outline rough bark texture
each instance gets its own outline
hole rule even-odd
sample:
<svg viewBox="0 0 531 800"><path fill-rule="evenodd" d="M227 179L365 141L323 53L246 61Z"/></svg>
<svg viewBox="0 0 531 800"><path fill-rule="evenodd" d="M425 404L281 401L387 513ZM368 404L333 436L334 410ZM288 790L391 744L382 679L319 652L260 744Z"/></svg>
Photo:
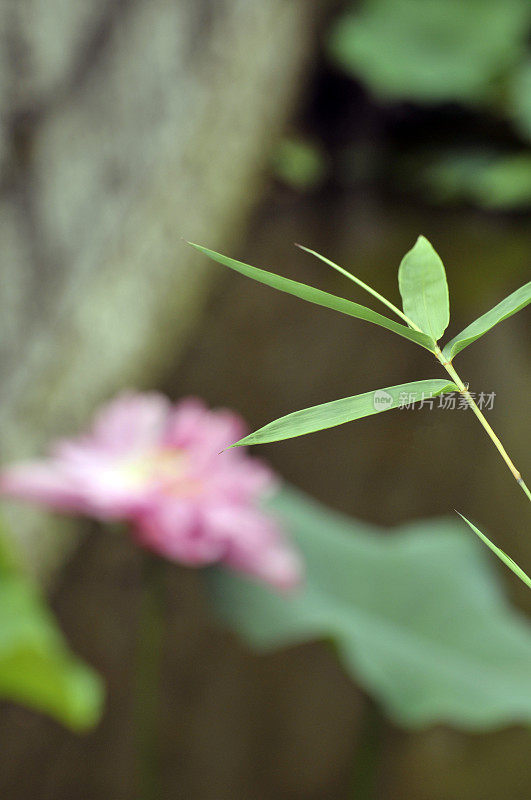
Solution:
<svg viewBox="0 0 531 800"><path fill-rule="evenodd" d="M8 0L0 6L1 51L0 108L3 125L0 134L0 286L0 427L3 461L37 453L50 436L77 427L100 399L127 385L150 384L175 360L197 315L210 283L210 268L180 241L182 236L222 247L240 223L253 195L253 186L293 99L317 19L318 0L41 0ZM17 535L24 540L28 557L45 571L57 558L57 537L44 532L42 518L16 514Z"/></svg>

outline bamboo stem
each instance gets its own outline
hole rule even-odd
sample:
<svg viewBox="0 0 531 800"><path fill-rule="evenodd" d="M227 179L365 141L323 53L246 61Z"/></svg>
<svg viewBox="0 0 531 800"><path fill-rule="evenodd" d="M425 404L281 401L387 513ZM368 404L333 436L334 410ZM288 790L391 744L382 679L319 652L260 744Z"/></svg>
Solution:
<svg viewBox="0 0 531 800"><path fill-rule="evenodd" d="M435 353L438 360L452 378L461 393L485 430L499 452L518 484L522 489L531 502L531 492L503 446L499 438L495 433L463 382L450 361L445 360L439 347L437 347Z"/></svg>

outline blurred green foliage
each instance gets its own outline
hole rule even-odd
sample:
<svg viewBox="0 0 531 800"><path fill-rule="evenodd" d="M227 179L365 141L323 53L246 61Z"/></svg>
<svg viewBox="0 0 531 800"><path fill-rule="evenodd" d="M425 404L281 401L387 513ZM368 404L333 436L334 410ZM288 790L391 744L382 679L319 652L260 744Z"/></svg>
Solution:
<svg viewBox="0 0 531 800"><path fill-rule="evenodd" d="M416 175L416 180L423 185L434 199L441 202L456 201L466 201L487 209L501 209L508 210L531 207L531 154L523 152L519 153L505 153L476 150L447 151L430 159L428 165Z"/></svg>
<svg viewBox="0 0 531 800"><path fill-rule="evenodd" d="M508 104L511 111L511 115L519 132L525 137L531 141L531 57L530 57L514 71L509 88L508 99Z"/></svg>
<svg viewBox="0 0 531 800"><path fill-rule="evenodd" d="M442 722L464 729L481 730L513 723L531 721L531 626L506 603L484 551L466 532L461 522L450 520L424 520L400 528L391 534L329 511L294 490L284 489L270 505L293 536L305 559L307 568L306 586L298 594L282 597L251 581L220 570L214 572L211 587L217 611L253 646L265 649L321 638L333 640L345 669L381 703L392 718L405 726L416 727Z"/></svg>
<svg viewBox="0 0 531 800"><path fill-rule="evenodd" d="M308 190L318 186L326 175L326 165L324 156L317 144L298 138L285 137L279 143L274 154L273 163L273 168L277 178L293 188L301 190Z"/></svg>
<svg viewBox="0 0 531 800"><path fill-rule="evenodd" d="M525 54L527 27L531 19L531 5L525 0L364 0L357 11L355 6L343 16L331 30L329 44L331 54L340 65L352 74L365 81L375 94L384 99L426 102L457 101L475 104L495 96L496 83L518 64Z"/></svg>
<svg viewBox="0 0 531 800"><path fill-rule="evenodd" d="M431 198L439 202L468 202L489 209L513 210L528 206L531 198L531 157L517 141L517 136L531 141L531 56L529 50L529 35L531 23L531 3L527 0L364 0L351 4L332 26L328 38L329 53L333 61L349 74L364 83L377 100L384 103L408 102L428 106L446 103L460 104L482 114L491 121L505 119L513 126L515 141L506 151L486 152L485 143L479 142L466 153L460 152L454 141L440 154L433 150L431 167L423 172L410 163L410 172L419 187L425 185Z"/></svg>
<svg viewBox="0 0 531 800"><path fill-rule="evenodd" d="M52 616L32 581L20 571L4 539L0 537L0 697L26 705L35 710L47 713L74 730L83 730L95 725L101 713L103 700L103 685L96 673L71 654Z"/></svg>

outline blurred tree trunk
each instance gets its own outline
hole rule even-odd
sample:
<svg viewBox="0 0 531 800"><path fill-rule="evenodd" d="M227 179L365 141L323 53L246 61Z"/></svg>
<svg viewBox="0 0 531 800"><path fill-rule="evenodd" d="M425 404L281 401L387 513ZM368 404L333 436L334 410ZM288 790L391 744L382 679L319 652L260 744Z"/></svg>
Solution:
<svg viewBox="0 0 531 800"><path fill-rule="evenodd" d="M324 0L48 0L7 0L0 8L2 55L0 158L3 176L0 188L0 427L3 461L38 453L50 436L76 429L100 400L126 385L150 385L177 359L204 300L211 280L209 266L181 242L181 236L221 248L235 234L256 191L255 182L292 104ZM16 512L17 536L25 542L27 557L45 571L61 554L57 536L43 530L42 518Z"/></svg>

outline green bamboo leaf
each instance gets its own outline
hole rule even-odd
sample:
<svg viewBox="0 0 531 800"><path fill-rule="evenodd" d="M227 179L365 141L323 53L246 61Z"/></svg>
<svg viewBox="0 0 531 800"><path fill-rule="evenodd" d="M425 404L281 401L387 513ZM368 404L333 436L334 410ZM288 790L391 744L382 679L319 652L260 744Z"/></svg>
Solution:
<svg viewBox="0 0 531 800"><path fill-rule="evenodd" d="M506 601L484 550L474 537L467 536L458 518L420 520L393 530L377 528L331 511L287 486L267 504L294 541L304 560L307 576L301 589L283 596L228 570L212 570L209 585L216 611L249 645L262 652L320 639L331 641L346 672L375 698L391 718L403 725L414 728L439 723L476 731L517 723L531 724L531 625Z"/></svg>
<svg viewBox="0 0 531 800"><path fill-rule="evenodd" d="M397 385L326 403L291 413L272 422L237 442L233 446L242 446L268 443L295 437L325 429L349 422L403 405L437 396L443 393L457 391L455 384L442 379L430 379Z"/></svg>
<svg viewBox="0 0 531 800"><path fill-rule="evenodd" d="M261 283L321 306L376 324L422 346L434 353L435 342L427 334L415 331L361 305L306 285L240 262L193 243L189 242L191 246L213 260Z"/></svg>
<svg viewBox="0 0 531 800"><path fill-rule="evenodd" d="M508 555L489 540L478 528L459 512L456 512L469 526L473 531L496 555L505 565L509 567L517 577L531 589L531 579Z"/></svg>
<svg viewBox="0 0 531 800"><path fill-rule="evenodd" d="M443 355L449 362L455 355L489 331L493 327L525 307L531 302L531 280L503 300L469 325L448 343L443 350Z"/></svg>
<svg viewBox="0 0 531 800"><path fill-rule="evenodd" d="M414 246L403 258L399 268L399 287L403 302L404 313L423 331L436 341L442 336L449 323L449 297L448 288L444 266L439 256L428 240L424 236L419 236Z"/></svg>

